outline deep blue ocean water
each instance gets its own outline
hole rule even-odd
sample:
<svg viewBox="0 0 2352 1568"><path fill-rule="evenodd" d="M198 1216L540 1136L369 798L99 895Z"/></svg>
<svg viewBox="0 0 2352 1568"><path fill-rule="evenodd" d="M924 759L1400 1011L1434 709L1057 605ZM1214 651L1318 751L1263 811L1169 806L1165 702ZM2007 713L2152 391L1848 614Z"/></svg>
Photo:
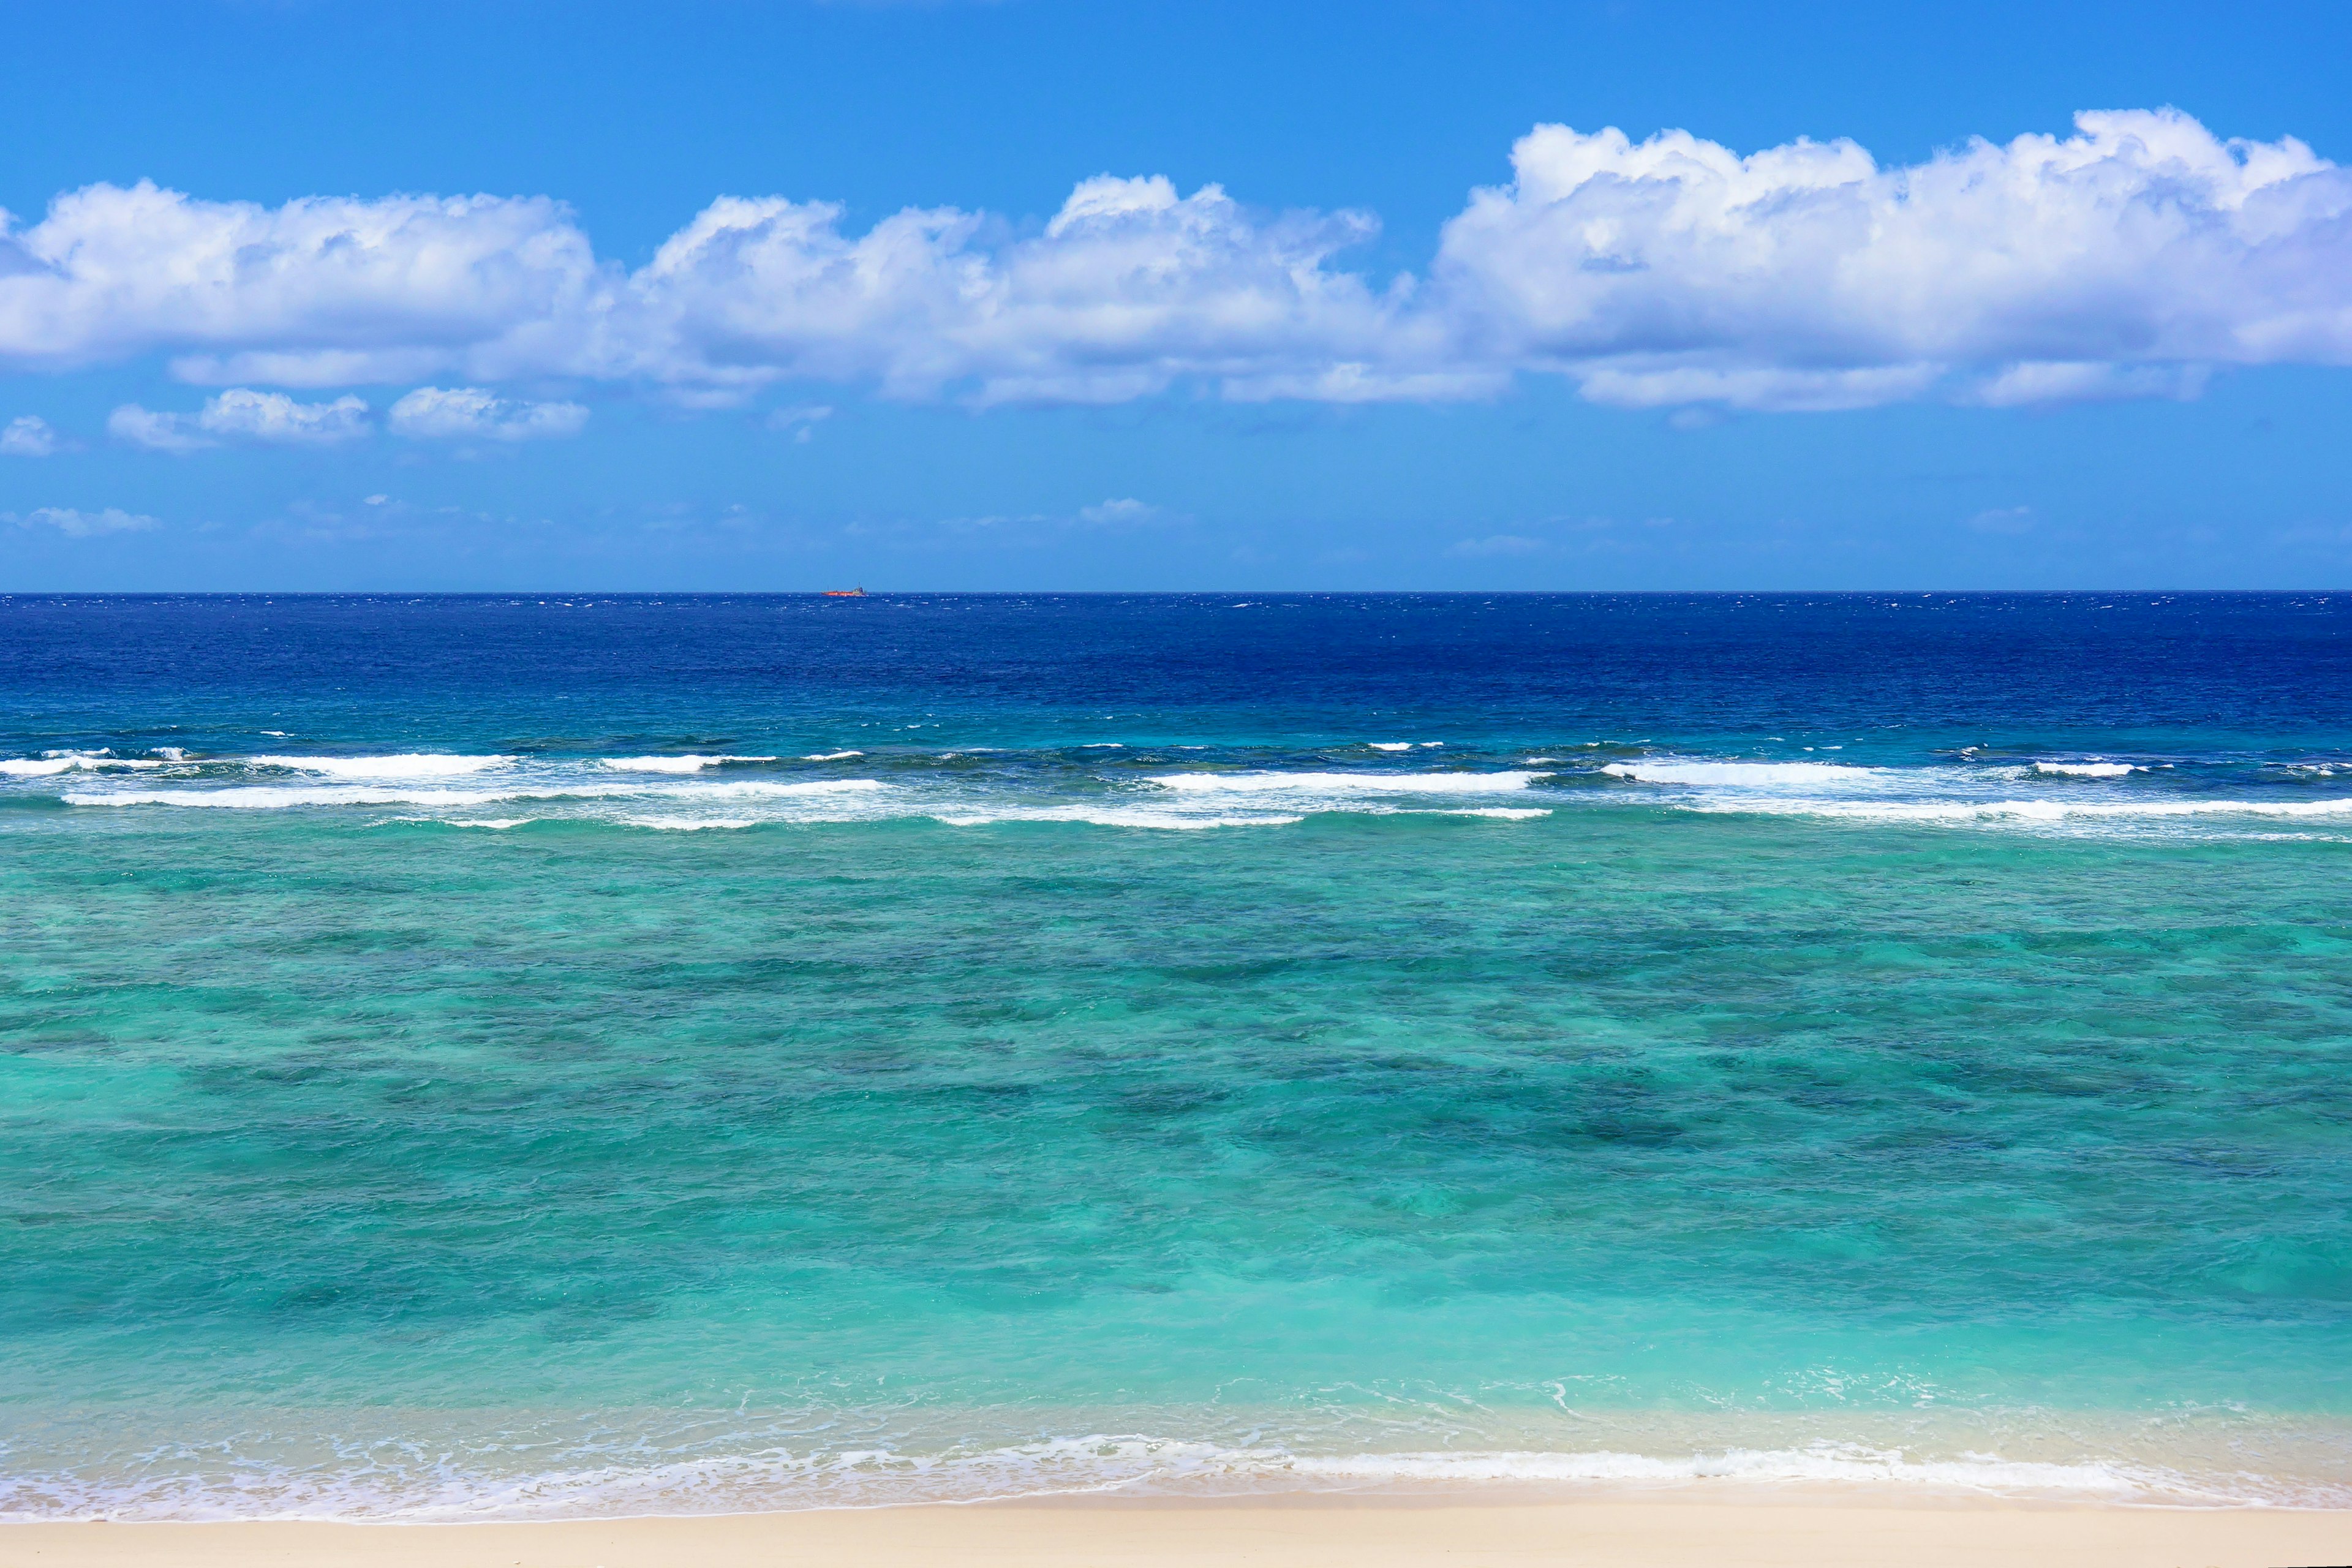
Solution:
<svg viewBox="0 0 2352 1568"><path fill-rule="evenodd" d="M0 597L0 1514L407 1514L681 1510L1067 1489L1857 1480L2195 1501L2352 1498L2352 595Z"/></svg>

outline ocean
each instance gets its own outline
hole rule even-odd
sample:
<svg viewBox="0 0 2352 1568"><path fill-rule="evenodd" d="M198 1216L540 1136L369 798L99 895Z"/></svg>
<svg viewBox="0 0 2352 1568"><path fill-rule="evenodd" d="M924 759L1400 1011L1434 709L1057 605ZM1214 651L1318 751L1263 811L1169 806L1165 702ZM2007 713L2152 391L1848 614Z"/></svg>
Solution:
<svg viewBox="0 0 2352 1568"><path fill-rule="evenodd" d="M0 597L0 1518L488 1518L783 1509L1058 1492L1866 1483L2135 1502L2352 1504L2352 595L1232 595Z"/></svg>

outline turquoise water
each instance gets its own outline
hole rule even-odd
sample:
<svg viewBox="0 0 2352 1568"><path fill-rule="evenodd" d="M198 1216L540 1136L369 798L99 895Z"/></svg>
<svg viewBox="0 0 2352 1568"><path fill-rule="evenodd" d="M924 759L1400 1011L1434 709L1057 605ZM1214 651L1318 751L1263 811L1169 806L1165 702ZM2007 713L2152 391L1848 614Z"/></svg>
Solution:
<svg viewBox="0 0 2352 1568"><path fill-rule="evenodd" d="M33 712L0 812L0 1510L16 1516L583 1512L800 1505L1073 1489L1847 1478L2114 1496L2352 1501L2351 804L2323 735L2249 752L2246 723L1990 740L1884 723L1703 744L1477 712L1404 720L1077 711L1117 747L1002 719L997 751L959 755L991 713L929 706L535 742L465 685L417 683L339 710L375 737L215 692L171 720L103 726Z"/></svg>

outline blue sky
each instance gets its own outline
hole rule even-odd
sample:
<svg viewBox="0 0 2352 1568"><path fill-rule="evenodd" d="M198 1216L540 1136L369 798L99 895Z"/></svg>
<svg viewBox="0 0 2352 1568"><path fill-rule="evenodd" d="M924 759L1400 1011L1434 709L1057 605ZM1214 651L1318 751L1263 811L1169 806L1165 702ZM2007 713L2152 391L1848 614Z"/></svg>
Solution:
<svg viewBox="0 0 2352 1568"><path fill-rule="evenodd" d="M2294 5L2200 24L2134 7L1547 5L671 4L100 4L10 5L0 120L0 589L735 588L1584 588L2342 586L2351 581L2352 151L2352 9Z"/></svg>

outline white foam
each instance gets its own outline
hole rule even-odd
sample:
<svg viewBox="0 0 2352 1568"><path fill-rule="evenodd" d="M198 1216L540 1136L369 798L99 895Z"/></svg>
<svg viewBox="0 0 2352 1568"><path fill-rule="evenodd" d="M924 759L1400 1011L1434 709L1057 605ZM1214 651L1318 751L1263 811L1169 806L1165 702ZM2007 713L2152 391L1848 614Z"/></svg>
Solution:
<svg viewBox="0 0 2352 1568"><path fill-rule="evenodd" d="M152 1473L110 1483L57 1474L18 1477L20 1502L0 1509L7 1522L182 1520L520 1521L808 1510L1105 1494L1220 1497L1395 1489L1407 1495L1486 1487L1675 1489L1833 1485L1901 1493L1949 1492L2201 1506L2260 1506L2273 1501L2341 1507L2337 1488L2317 1496L2247 1471L2210 1479L2120 1460L2021 1461L1979 1453L1933 1458L1844 1443L1778 1449L1730 1448L1668 1455L1618 1451L1442 1451L1301 1454L1270 1442L1238 1446L1129 1434L1097 1434L941 1453L899 1452L885 1445L797 1452L781 1445L684 1455L656 1447L632 1464L581 1459L528 1473L467 1473L440 1451L406 1447L368 1453L345 1472L320 1467L216 1474Z"/></svg>
<svg viewBox="0 0 2352 1568"><path fill-rule="evenodd" d="M1413 742L1366 742L1370 749L1391 752L1406 751L1412 748Z"/></svg>
<svg viewBox="0 0 2352 1568"><path fill-rule="evenodd" d="M1791 763L1691 762L1667 761L1607 763L1600 770L1608 774L1648 784L1762 790L1799 788L1858 789L1884 788L1895 775L1893 771L1832 763Z"/></svg>
<svg viewBox="0 0 2352 1568"><path fill-rule="evenodd" d="M1307 793L1336 796L1402 794L1468 794L1509 792L1526 789L1538 774L1526 772L1402 773L1359 773L1255 772L1228 773L1190 773L1150 776L1146 782L1174 791L1195 793L1291 794Z"/></svg>
<svg viewBox="0 0 2352 1568"><path fill-rule="evenodd" d="M2105 1463L2011 1462L1990 1457L1932 1460L1908 1459L1904 1454L1845 1445L1824 1445L1804 1449L1759 1450L1738 1449L1674 1458L1609 1451L1582 1452L1415 1453L1296 1458L1285 1468L1302 1476L1389 1481L1481 1482L1628 1482L1681 1484L1712 1481L1774 1483L1866 1483L2003 1492L2049 1492L2116 1496L2149 1491L2169 1480Z"/></svg>
<svg viewBox="0 0 2352 1568"><path fill-rule="evenodd" d="M2036 761L2032 767L2036 773L2092 778L2114 778L2146 770L2132 764L2097 762L2079 763Z"/></svg>
<svg viewBox="0 0 2352 1568"><path fill-rule="evenodd" d="M847 750L831 752L804 755L801 760L814 762L841 760L862 757L866 754L862 751Z"/></svg>
<svg viewBox="0 0 2352 1568"><path fill-rule="evenodd" d="M510 763L516 759L509 755L473 755L430 753L404 753L376 756L345 757L258 755L246 759L249 765L321 773L331 777L372 780L397 780L460 776Z"/></svg>
<svg viewBox="0 0 2352 1568"><path fill-rule="evenodd" d="M1759 799L1754 801L1695 803L1688 809L1714 812L1818 816L1854 820L1925 823L2010 820L2055 822L2072 819L2131 820L2237 816L2298 818L2352 815L2352 799L2309 802L2233 800L2191 800L2115 802L2043 800L1871 802Z"/></svg>
<svg viewBox="0 0 2352 1568"><path fill-rule="evenodd" d="M1480 808L1452 808L1412 815L1435 815L1508 820L1526 820L1553 815L1550 808L1484 807Z"/></svg>
<svg viewBox="0 0 2352 1568"><path fill-rule="evenodd" d="M683 754L679 755L656 755L603 760L603 766L617 771L677 774L693 773L715 765L734 763L768 763L779 760L772 756Z"/></svg>
<svg viewBox="0 0 2352 1568"><path fill-rule="evenodd" d="M166 766L166 762L145 759L116 758L102 751L94 752L52 752L37 759L0 759L0 775L28 777L50 776L72 771L146 770Z"/></svg>
<svg viewBox="0 0 2352 1568"><path fill-rule="evenodd" d="M1152 810L1089 805L1051 807L1009 807L964 810L935 810L928 814L938 821L950 826L978 826L1007 822L1049 822L1077 823L1106 826L1179 831L1217 828L1289 826L1304 819L1296 814L1264 813L1246 816L1189 814L1173 810Z"/></svg>
<svg viewBox="0 0 2352 1568"><path fill-rule="evenodd" d="M723 799L782 799L876 792L887 787L876 780L824 780L792 782L762 781L682 784L521 784L501 789L410 789L347 785L262 785L212 788L68 793L63 796L68 805L96 806L163 805L237 809L266 809L350 805L414 805L457 809L509 801L529 801L667 798L688 803Z"/></svg>

